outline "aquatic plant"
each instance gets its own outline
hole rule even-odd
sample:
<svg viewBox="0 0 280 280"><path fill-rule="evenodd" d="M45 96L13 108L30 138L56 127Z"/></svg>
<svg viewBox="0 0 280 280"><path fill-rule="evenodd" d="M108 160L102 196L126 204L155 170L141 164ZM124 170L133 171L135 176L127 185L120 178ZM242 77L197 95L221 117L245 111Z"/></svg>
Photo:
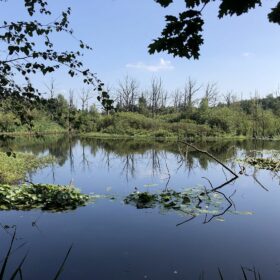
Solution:
<svg viewBox="0 0 280 280"><path fill-rule="evenodd" d="M54 162L55 161L53 157L47 156L38 157L32 154L28 153L16 153L9 155L4 152L0 152L0 182L5 183L15 183L25 179L28 172L32 172L39 168L42 168Z"/></svg>
<svg viewBox="0 0 280 280"><path fill-rule="evenodd" d="M243 160L243 161L248 164L260 169L264 169L274 171L280 171L280 160L275 158L260 158L252 157L248 157Z"/></svg>
<svg viewBox="0 0 280 280"><path fill-rule="evenodd" d="M211 204L214 206L219 207L222 201L220 195L216 194L206 194L202 188L198 187L198 188L187 189L181 192L178 192L173 190L169 190L158 193L153 194L146 192L134 192L126 197L125 196L124 202L135 206L140 209L145 208L153 208L158 206L165 210L170 210L172 209L184 213L189 214L196 215L202 212L205 213L201 205L204 203L207 209ZM210 210L207 211L210 212Z"/></svg>
<svg viewBox="0 0 280 280"><path fill-rule="evenodd" d="M50 185L44 184L24 184L20 186L15 186L4 184L0 184L0 210L27 210L36 209L36 208L48 211L63 211L67 210L74 209L80 206L83 206L92 199L95 197L80 193L79 189L69 186Z"/></svg>

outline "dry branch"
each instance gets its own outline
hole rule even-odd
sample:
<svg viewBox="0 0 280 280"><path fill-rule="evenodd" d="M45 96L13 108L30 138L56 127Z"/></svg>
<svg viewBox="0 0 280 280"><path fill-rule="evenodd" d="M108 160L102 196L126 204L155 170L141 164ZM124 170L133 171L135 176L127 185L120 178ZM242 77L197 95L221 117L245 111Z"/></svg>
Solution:
<svg viewBox="0 0 280 280"><path fill-rule="evenodd" d="M198 148L194 145L190 143L183 141L178 141L178 142L186 145L192 148L201 153L203 153L207 155L211 158L215 160L217 162L232 174L234 176L229 180L228 180L222 184L212 189L211 192L214 191L218 191L216 190L220 189L234 181L239 177L234 171L227 166L214 156L208 152L204 150L202 150Z"/></svg>

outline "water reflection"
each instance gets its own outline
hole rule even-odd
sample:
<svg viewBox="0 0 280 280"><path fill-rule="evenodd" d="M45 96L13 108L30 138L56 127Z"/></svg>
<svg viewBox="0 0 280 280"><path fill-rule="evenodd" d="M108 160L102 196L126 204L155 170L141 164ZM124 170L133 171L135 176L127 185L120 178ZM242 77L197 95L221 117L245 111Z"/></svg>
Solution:
<svg viewBox="0 0 280 280"><path fill-rule="evenodd" d="M17 245L27 241L32 250L23 268L27 279L52 279L70 245L75 243L60 279L128 279L220 279L218 267L224 279L245 279L240 265L241 263L248 279L254 279L254 265L256 273L261 272L261 279L279 279L280 247L278 240L280 229L279 178L277 174L248 167L236 182L224 188L223 192L233 205L230 210L253 211L254 215L242 216L225 214L225 223L214 218L208 223L204 223L206 214L176 227L177 224L184 222L185 218L171 211L162 216L157 209L140 209L114 201L102 200L95 204L62 214L43 213L39 211L21 212L0 212L2 225L17 225L18 238L23 238ZM17 138L9 142L13 149L38 154L50 154L57 158L58 164L33 174L33 182L68 184L71 180L86 193L112 193L122 198L134 191L135 187L142 191L154 192L172 188L180 191L186 187L193 187L199 184L211 189L208 178L214 187L231 178L230 174L211 158L185 146L170 142L86 139L51 136L53 137L23 139ZM237 172L242 170L236 159L264 150L279 150L279 142L227 141L195 143L198 147L208 151ZM2 230L1 240L3 245L2 258L7 251L11 236ZM21 255L13 255L11 267L17 267L27 250L24 246ZM230 203L224 203L222 211L226 210ZM208 215L206 221L213 217Z"/></svg>
<svg viewBox="0 0 280 280"><path fill-rule="evenodd" d="M196 167L206 170L210 162L213 162L213 160L197 151L182 146L172 142L160 142L149 140L136 141L138 140L121 139L113 140L107 139L83 138L81 139L73 137L63 136L47 136L39 138L29 137L18 137L9 141L9 146L13 149L27 152L31 152L37 155L42 154L49 154L55 157L61 167L69 159L71 168L75 170L75 162L73 150L79 144L82 150L82 162L83 168L87 168L90 164L88 151L94 157L97 153L101 151L103 155L103 160L109 170L111 167L110 161L116 158L121 158L123 162L123 171L133 177L136 169L136 156L143 156L147 157L149 164L152 169L154 174L160 173L162 169L162 165L167 152L176 156L178 164L184 167L186 171ZM224 163L238 157L238 151L242 150L246 155L250 156L258 150L266 149L271 150L278 149L280 145L275 141L247 141L229 141L207 142L200 142L199 147L206 150L215 155Z"/></svg>

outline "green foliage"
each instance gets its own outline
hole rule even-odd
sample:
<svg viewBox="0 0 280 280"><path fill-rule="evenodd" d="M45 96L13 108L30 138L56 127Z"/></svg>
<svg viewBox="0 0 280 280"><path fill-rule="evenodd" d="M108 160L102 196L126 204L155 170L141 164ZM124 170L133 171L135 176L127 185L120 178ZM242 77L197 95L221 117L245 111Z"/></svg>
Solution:
<svg viewBox="0 0 280 280"><path fill-rule="evenodd" d="M111 116L106 116L102 118L99 124L99 131L101 132L115 134L121 134L132 135L143 132L143 133L148 132L154 131L160 127L159 121L144 116L140 114L136 113L126 112L118 113Z"/></svg>
<svg viewBox="0 0 280 280"><path fill-rule="evenodd" d="M200 54L199 50L204 41L201 33L203 29L204 21L201 16L201 12L191 9L190 9L179 14L178 18L170 15L166 16L166 26L163 30L161 34L162 36L149 45L149 53L154 54L155 52L159 52L166 51L174 56L185 57L189 59L193 57L194 59L198 59Z"/></svg>
<svg viewBox="0 0 280 280"><path fill-rule="evenodd" d="M81 111L77 114L74 125L74 129L75 129L80 132L93 132L97 131L97 126L99 122L100 118L100 116L99 115L94 113L95 112L85 112Z"/></svg>
<svg viewBox="0 0 280 280"><path fill-rule="evenodd" d="M28 109L28 118L34 119L31 123L22 125L20 119L20 114L10 112L10 108L13 103L10 99L0 101L0 132L29 133L47 133L56 132L85 133L132 137L144 137L169 138L186 137L190 138L201 137L218 137L222 136L266 138L277 138L280 134L280 98L269 95L267 98L238 101L227 104L220 103L216 106L210 106L206 99L202 99L198 107L182 108L162 106L155 116L152 114L153 109L147 105L145 97L141 97L138 103L131 108L134 112L103 113L98 112L94 106L89 109L79 110L72 103L72 105L61 95L56 96L58 97L40 101L37 108Z"/></svg>
<svg viewBox="0 0 280 280"><path fill-rule="evenodd" d="M16 115L11 112L7 112L5 113L0 111L0 131L3 132L12 132L16 131L19 125L20 125L20 121L17 117Z"/></svg>
<svg viewBox="0 0 280 280"><path fill-rule="evenodd" d="M151 208L156 206L156 201L157 203L158 199L157 195L148 193L149 192L134 192L126 197L123 201L127 204L134 204L137 208L141 209L146 208Z"/></svg>
<svg viewBox="0 0 280 280"><path fill-rule="evenodd" d="M174 56L198 59L200 55L199 51L204 41L202 34L204 26L204 21L202 12L206 5L214 4L215 0L185 0L186 9L180 12L178 16L168 15L165 17L166 21L166 25L162 32L160 37L153 41L149 46L149 52L152 53L166 51ZM225 0L221 0L218 9L218 17L221 18L225 16L231 16L235 15L239 16L261 5L261 0L245 0L241 1ZM274 7L268 15L269 22L280 24L280 2ZM153 0L165 8L174 2L173 0Z"/></svg>
<svg viewBox="0 0 280 280"><path fill-rule="evenodd" d="M34 171L39 168L42 168L51 163L54 162L54 158L48 156L46 157L37 157L34 155L27 153L17 153L13 155L9 155L4 152L0 152L0 182L5 183L13 183L18 182L25 179L27 173Z"/></svg>
<svg viewBox="0 0 280 280"><path fill-rule="evenodd" d="M84 206L90 199L90 195L81 194L79 190L71 186L45 185L41 184L14 186L4 184L0 184L0 210L30 210L36 208L48 211L63 211L67 210L74 209L80 206Z"/></svg>
<svg viewBox="0 0 280 280"><path fill-rule="evenodd" d="M46 75L54 72L64 66L70 76L81 76L84 83L92 86L99 94L98 99L106 110L111 110L113 107L113 101L110 97L103 89L104 84L97 78L95 73L84 67L81 58L83 49L93 50L81 40L77 40L73 35L73 31L70 27L69 17L71 14L71 7L61 12L60 16L55 19L51 18L52 13L48 8L48 1L36 0L22 0L29 16L28 20L20 20L12 22L4 21L1 26L0 31L1 52L7 53L6 56L0 59L0 101L10 98L17 103L16 106L11 106L9 111L20 115L20 121L24 124L32 125L33 116L28 114L28 109L33 108L38 106L39 97L41 94L38 89L34 87L31 81L32 76L38 74ZM54 43L51 35L55 33L65 34L73 38L76 43L76 50L59 50L54 47ZM34 18L35 14L42 14L48 23L40 22ZM23 86L18 83L20 77L27 83ZM8 3L2 3L10 1L0 1L4 8Z"/></svg>
<svg viewBox="0 0 280 280"><path fill-rule="evenodd" d="M34 127L33 125L32 132L35 133L45 133L43 134L52 133L61 133L65 132L65 129L61 126L55 122L51 120L46 116L45 117L44 115L39 118L33 121Z"/></svg>
<svg viewBox="0 0 280 280"><path fill-rule="evenodd" d="M210 128L208 125L204 124L198 124L194 122L186 120L179 121L181 122L171 124L169 130L170 128L171 132L178 136L183 138L188 137L186 138L205 137L212 137L219 136L223 135L223 131L216 128Z"/></svg>

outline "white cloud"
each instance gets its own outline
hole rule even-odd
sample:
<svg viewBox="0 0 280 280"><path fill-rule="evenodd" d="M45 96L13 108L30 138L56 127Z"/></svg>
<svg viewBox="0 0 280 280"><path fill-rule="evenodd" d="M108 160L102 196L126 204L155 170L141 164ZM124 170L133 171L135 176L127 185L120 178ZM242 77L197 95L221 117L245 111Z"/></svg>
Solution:
<svg viewBox="0 0 280 280"><path fill-rule="evenodd" d="M242 53L242 56L245 57L250 57L254 56L254 53L250 52L246 52Z"/></svg>
<svg viewBox="0 0 280 280"><path fill-rule="evenodd" d="M154 64L146 64L142 62L139 62L135 64L127 64L126 66L127 68L131 68L143 70L151 72L156 72L168 70L173 70L174 68L174 67L171 63L171 61L165 60L162 57L159 62L160 63Z"/></svg>

